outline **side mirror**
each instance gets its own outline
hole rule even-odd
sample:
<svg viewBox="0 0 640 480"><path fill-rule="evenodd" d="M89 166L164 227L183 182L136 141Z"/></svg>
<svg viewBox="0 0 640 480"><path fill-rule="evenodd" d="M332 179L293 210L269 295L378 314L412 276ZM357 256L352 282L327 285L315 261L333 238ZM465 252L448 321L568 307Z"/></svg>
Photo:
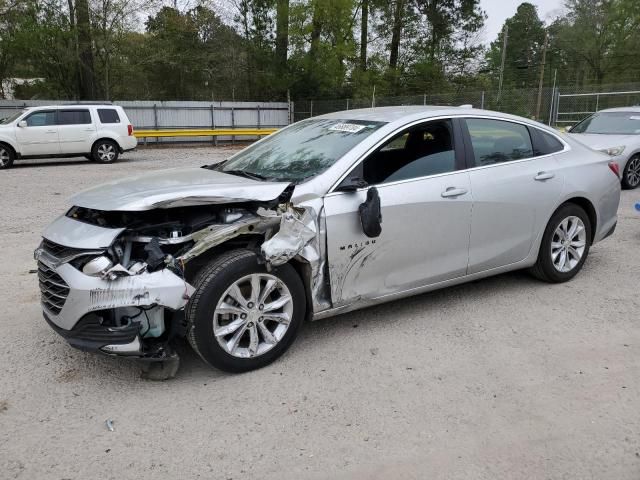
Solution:
<svg viewBox="0 0 640 480"><path fill-rule="evenodd" d="M368 188L366 201L362 203L359 207L360 220L364 233L370 238L377 238L381 233L381 226L382 220L380 199L378 191L376 187Z"/></svg>
<svg viewBox="0 0 640 480"><path fill-rule="evenodd" d="M24 128L28 126L27 122L24 120L23 120L18 123L18 127Z"/></svg>
<svg viewBox="0 0 640 480"><path fill-rule="evenodd" d="M565 126L565 131L568 132L570 132L573 127L574 126L567 126L566 128Z"/></svg>
<svg viewBox="0 0 640 480"><path fill-rule="evenodd" d="M369 185L365 180L360 177L353 177L346 179L338 186L336 190L339 191L350 192L354 192L361 188L365 188Z"/></svg>

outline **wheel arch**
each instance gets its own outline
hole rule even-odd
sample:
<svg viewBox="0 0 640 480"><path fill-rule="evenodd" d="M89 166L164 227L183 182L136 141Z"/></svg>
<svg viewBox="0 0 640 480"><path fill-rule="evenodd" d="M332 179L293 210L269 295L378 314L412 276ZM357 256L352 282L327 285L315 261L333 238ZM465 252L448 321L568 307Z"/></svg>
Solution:
<svg viewBox="0 0 640 480"><path fill-rule="evenodd" d="M216 257L230 250L245 249L259 252L259 246L265 241L264 234L255 233L238 236L223 243L212 247L191 261L186 265L185 276L190 283L197 277L199 272L209 264ZM299 276L305 292L306 306L306 320L310 319L313 315L312 280L312 270L310 265L306 262L294 258L288 262L294 269Z"/></svg>
<svg viewBox="0 0 640 480"><path fill-rule="evenodd" d="M8 147L13 153L16 158L19 156L19 153L15 145L14 145L10 142L4 139L0 138L0 145Z"/></svg>
<svg viewBox="0 0 640 480"><path fill-rule="evenodd" d="M124 152L123 151L122 147L116 139L111 137L105 136L101 136L92 142L91 151L92 152L98 142L107 140L112 142L115 143L120 153Z"/></svg>
<svg viewBox="0 0 640 480"><path fill-rule="evenodd" d="M593 244L597 230L597 225L598 221L597 212L592 202L585 197L577 196L568 199L556 208L553 213L555 213L558 209L567 204L574 204L582 208L586 212L588 217L591 224L591 236L590 240Z"/></svg>

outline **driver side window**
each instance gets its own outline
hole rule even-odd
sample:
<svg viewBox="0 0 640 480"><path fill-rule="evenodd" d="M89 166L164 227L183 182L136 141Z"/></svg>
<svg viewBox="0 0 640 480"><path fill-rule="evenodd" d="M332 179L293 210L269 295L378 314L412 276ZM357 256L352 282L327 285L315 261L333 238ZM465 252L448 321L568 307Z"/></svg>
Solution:
<svg viewBox="0 0 640 480"><path fill-rule="evenodd" d="M362 162L362 178L370 185L392 182L456 171L456 159L454 147L454 137L452 121L447 119L432 121L415 126L403 131L391 139Z"/></svg>

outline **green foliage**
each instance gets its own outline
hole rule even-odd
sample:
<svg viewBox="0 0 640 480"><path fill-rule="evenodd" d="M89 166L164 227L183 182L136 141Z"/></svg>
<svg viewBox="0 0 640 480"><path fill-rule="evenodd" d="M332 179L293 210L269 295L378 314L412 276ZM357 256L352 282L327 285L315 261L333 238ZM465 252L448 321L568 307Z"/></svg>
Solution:
<svg viewBox="0 0 640 480"><path fill-rule="evenodd" d="M555 71L558 83L578 85L637 80L640 69L640 4L637 0L566 0L566 14L545 26L533 4L523 2L488 49L482 45L481 31L486 18L478 0L234 0L232 12L221 13L201 0L192 8L169 7L160 0L89 0L89 27L75 7L83 0L0 0L0 80L11 78L43 78L41 82L17 88L22 97L75 99L87 94L86 81L91 81L91 96L108 99L215 100L229 99L284 100L289 92L292 98L371 98L375 88L376 96L439 93L450 95L496 87L500 78L504 31L509 28L502 88L536 89L540 80L545 34L549 37L543 84L549 86ZM362 22L364 8L368 22Z"/></svg>

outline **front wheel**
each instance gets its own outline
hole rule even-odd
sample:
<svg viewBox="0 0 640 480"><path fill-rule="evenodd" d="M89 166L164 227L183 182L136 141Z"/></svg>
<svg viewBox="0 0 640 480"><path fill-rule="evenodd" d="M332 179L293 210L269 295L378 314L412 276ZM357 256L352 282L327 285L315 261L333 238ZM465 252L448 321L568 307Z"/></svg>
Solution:
<svg viewBox="0 0 640 480"><path fill-rule="evenodd" d="M562 206L554 213L548 223L543 236L536 264L531 269L532 274L541 280L553 283L565 282L573 278L581 269L588 255L591 241L591 223L585 211L578 205L570 203Z"/></svg>
<svg viewBox="0 0 640 480"><path fill-rule="evenodd" d="M6 146L0 143L0 169L5 169L11 167L14 161L15 157L13 150Z"/></svg>
<svg viewBox="0 0 640 480"><path fill-rule="evenodd" d="M282 355L293 342L304 319L306 307L305 291L299 276L291 265L285 264L270 272L258 263L256 254L247 250L235 250L223 254L202 270L194 282L196 289L187 307L187 319L189 324L188 339L195 351L209 364L224 371L238 373L257 369L267 365Z"/></svg>
<svg viewBox="0 0 640 480"><path fill-rule="evenodd" d="M633 189L637 188L640 183L640 155L637 155L629 159L623 171L622 180L622 186L626 189Z"/></svg>
<svg viewBox="0 0 640 480"><path fill-rule="evenodd" d="M95 143L92 149L92 157L94 161L101 163L111 163L115 162L118 158L119 154L118 145L114 142L110 140L100 140Z"/></svg>

